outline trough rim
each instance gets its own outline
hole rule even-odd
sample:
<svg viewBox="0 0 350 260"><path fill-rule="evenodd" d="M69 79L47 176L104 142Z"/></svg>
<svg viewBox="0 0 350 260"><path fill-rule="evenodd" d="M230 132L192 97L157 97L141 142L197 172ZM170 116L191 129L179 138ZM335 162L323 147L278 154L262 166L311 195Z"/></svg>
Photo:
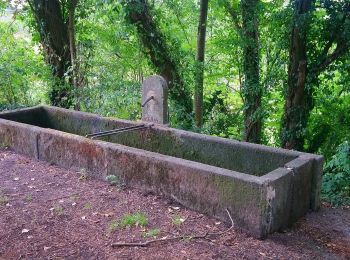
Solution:
<svg viewBox="0 0 350 260"><path fill-rule="evenodd" d="M12 120L0 118L0 122L8 123L32 129L36 131L56 134L60 135L71 136L82 141L85 141L103 146L118 148L122 151L126 151L150 158L155 158L180 165L197 169L207 172L211 172L220 175L240 179L262 185L276 180L294 170L287 165L296 162L305 162L305 160L323 158L323 156L296 151L273 147L261 144L250 143L242 141L192 132L174 128L158 124L153 124L152 127L163 131L176 132L181 136L190 136L204 141L206 140L221 143L225 143L234 146L244 146L248 148L255 149L263 152L276 153L287 153L288 156L296 156L282 166L278 167L260 176L228 169L186 159L146 150L116 143L94 139L94 140L80 135L62 131L56 129L46 128L25 123L17 122ZM105 117L97 114L52 106L46 105L38 105L30 107L21 108L0 112L0 114L10 114L15 112L28 111L36 109L53 110L57 110L70 113L76 113L87 116L96 118L100 118L122 123L138 125L146 122L140 120L135 121L110 117Z"/></svg>

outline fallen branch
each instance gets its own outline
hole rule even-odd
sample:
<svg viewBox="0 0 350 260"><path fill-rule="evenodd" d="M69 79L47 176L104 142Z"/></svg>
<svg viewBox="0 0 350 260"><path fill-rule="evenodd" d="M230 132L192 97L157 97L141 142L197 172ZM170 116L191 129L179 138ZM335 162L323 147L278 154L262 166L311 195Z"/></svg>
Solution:
<svg viewBox="0 0 350 260"><path fill-rule="evenodd" d="M232 218L230 213L227 208L226 211L229 217L231 222L231 226L227 229L221 232L217 232L213 233L207 232L205 234L201 235L182 235L173 237L156 239L147 241L145 242L122 242L114 243L110 246L114 247L146 247L150 245L151 244L159 242L167 242L175 240L188 239L206 239L211 236L219 236L224 234L228 232L233 229L234 225L233 219Z"/></svg>

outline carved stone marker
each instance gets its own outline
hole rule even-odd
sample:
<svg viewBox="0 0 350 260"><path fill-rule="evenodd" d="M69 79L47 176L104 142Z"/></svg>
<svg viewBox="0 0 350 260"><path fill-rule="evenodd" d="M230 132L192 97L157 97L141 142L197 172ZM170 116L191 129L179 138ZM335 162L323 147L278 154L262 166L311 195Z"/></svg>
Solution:
<svg viewBox="0 0 350 260"><path fill-rule="evenodd" d="M151 76L145 79L142 85L142 121L152 122L160 124L168 124L168 106L167 102L168 94L168 88L166 80L163 77L155 75L157 76Z"/></svg>

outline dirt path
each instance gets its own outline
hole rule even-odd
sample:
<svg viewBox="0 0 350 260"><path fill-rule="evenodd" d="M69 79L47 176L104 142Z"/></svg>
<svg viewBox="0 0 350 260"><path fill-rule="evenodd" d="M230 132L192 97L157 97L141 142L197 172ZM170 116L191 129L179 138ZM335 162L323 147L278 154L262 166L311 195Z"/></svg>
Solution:
<svg viewBox="0 0 350 260"><path fill-rule="evenodd" d="M350 258L350 210L325 207L319 212L310 214L284 233L275 233L266 240L262 241L250 237L237 228L221 236L208 239L189 239L156 243L146 247L134 247L112 248L111 244L115 242L138 241L146 241L155 237L159 238L185 234L203 234L207 232L217 232L226 230L228 226L193 211L185 209L173 202L152 194L146 194L134 189L113 187L102 181L86 178L84 174L66 170L16 154L7 150L0 150L0 259L176 259L248 259L267 258L290 259L313 259L317 258L338 259ZM139 217L138 222L147 222L145 228L132 222Z"/></svg>

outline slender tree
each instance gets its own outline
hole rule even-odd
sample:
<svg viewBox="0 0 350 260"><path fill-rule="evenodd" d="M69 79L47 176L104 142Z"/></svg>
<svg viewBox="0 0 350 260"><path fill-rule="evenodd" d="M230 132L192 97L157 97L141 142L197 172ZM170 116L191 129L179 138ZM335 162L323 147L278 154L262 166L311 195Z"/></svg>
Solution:
<svg viewBox="0 0 350 260"><path fill-rule="evenodd" d="M227 11L233 20L234 26L241 38L243 53L243 71L244 77L242 90L244 105L244 140L250 142L257 143L261 143L261 138L263 114L261 105L261 101L263 93L263 89L260 83L259 52L259 13L258 9L259 5L259 0L241 0L240 5L241 13L234 9L229 0L222 0Z"/></svg>
<svg viewBox="0 0 350 260"><path fill-rule="evenodd" d="M197 49L196 62L197 68L195 77L196 77L194 100L195 122L197 127L201 127L203 123L203 92L204 70L205 50L206 28L207 23L208 5L208 0L200 0L200 9L198 29L197 42Z"/></svg>

